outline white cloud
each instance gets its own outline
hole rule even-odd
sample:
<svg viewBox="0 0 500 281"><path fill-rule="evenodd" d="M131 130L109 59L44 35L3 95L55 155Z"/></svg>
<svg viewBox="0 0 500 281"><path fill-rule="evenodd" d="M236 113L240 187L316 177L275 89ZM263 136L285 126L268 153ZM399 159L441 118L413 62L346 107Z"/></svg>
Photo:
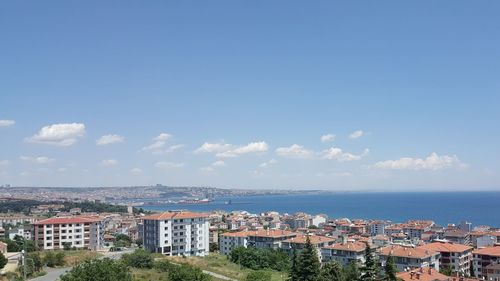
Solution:
<svg viewBox="0 0 500 281"><path fill-rule="evenodd" d="M262 141L260 142L253 142L246 145L240 146L230 150L223 152L217 153L216 156L225 158L230 157L236 157L243 154L265 152L268 150L268 146L266 142Z"/></svg>
<svg viewBox="0 0 500 281"><path fill-rule="evenodd" d="M322 136L321 135L320 141L324 143L329 142L333 142L335 140L336 136L333 134L327 134Z"/></svg>
<svg viewBox="0 0 500 281"><path fill-rule="evenodd" d="M60 173L65 173L68 169L66 167L62 167L60 168L59 168L56 170Z"/></svg>
<svg viewBox="0 0 500 281"><path fill-rule="evenodd" d="M54 159L47 157L43 156L35 157L24 156L20 156L20 159L24 161L28 161L37 164L47 164L52 162L56 159Z"/></svg>
<svg viewBox="0 0 500 281"><path fill-rule="evenodd" d="M310 150L305 149L302 145L294 144L289 147L280 147L276 149L277 156L278 155L282 157L293 158L309 158L313 156L314 152Z"/></svg>
<svg viewBox="0 0 500 281"><path fill-rule="evenodd" d="M106 145L123 142L125 139L123 136L115 134L107 134L109 135L104 135L100 137L100 138L96 140L96 144L99 145Z"/></svg>
<svg viewBox="0 0 500 281"><path fill-rule="evenodd" d="M452 167L466 167L467 165L461 162L456 155L450 156L446 155L440 156L434 152L424 159L418 158L405 157L395 160L391 160L381 161L374 164L375 168L383 169L406 170L434 170L434 171Z"/></svg>
<svg viewBox="0 0 500 281"><path fill-rule="evenodd" d="M232 147L234 146L222 142L218 143L210 143L206 142L193 152L197 154L200 153L220 153L228 151L234 148Z"/></svg>
<svg viewBox="0 0 500 281"><path fill-rule="evenodd" d="M364 134L365 133L361 130L357 130L353 132L349 135L349 138L354 139L356 139L362 137Z"/></svg>
<svg viewBox="0 0 500 281"><path fill-rule="evenodd" d="M100 163L101 166L109 167L110 166L114 166L118 164L118 161L114 159L104 159L106 160L102 160Z"/></svg>
<svg viewBox="0 0 500 281"><path fill-rule="evenodd" d="M168 147L162 152L166 153L170 153L180 149L184 147L186 145L182 144L176 144L178 145L173 145L169 147Z"/></svg>
<svg viewBox="0 0 500 281"><path fill-rule="evenodd" d="M240 145L240 146L229 144L223 142L215 143L210 143L206 142L193 152L196 154L203 153L215 153L217 157L226 158L232 157L236 157L240 155L251 153L265 152L268 150L268 146L266 142L262 141L258 142L253 142L246 145Z"/></svg>
<svg viewBox="0 0 500 281"><path fill-rule="evenodd" d="M153 143L148 146L142 148L142 151L152 151L157 153L162 150L165 146L168 140L169 140L173 137L169 134L165 133L162 133L156 137L152 139Z"/></svg>
<svg viewBox="0 0 500 281"><path fill-rule="evenodd" d="M6 166L10 165L10 161L8 160L0 160L0 166Z"/></svg>
<svg viewBox="0 0 500 281"><path fill-rule="evenodd" d="M219 161L215 161L214 163L210 164L215 167L223 167L227 166L225 162L222 160L217 160Z"/></svg>
<svg viewBox="0 0 500 281"><path fill-rule="evenodd" d="M176 168L180 168L184 166L186 164L182 163L164 162L157 162L153 165L157 168L165 169Z"/></svg>
<svg viewBox="0 0 500 281"><path fill-rule="evenodd" d="M143 173L142 169L138 168L134 168L130 170L130 174L131 173L135 175L139 175Z"/></svg>
<svg viewBox="0 0 500 281"><path fill-rule="evenodd" d="M269 167L269 166L274 164L278 162L277 160L273 159L272 159L268 161L260 164L259 167L260 168L265 168Z"/></svg>
<svg viewBox="0 0 500 281"><path fill-rule="evenodd" d="M14 125L16 123L15 120L0 120L0 127L8 127Z"/></svg>
<svg viewBox="0 0 500 281"><path fill-rule="evenodd" d="M359 155L355 155L350 153L344 152L341 148L333 147L324 151L323 150L321 159L337 160L341 162L350 161L354 161L362 159L365 156L369 153L369 150L367 149L364 150L363 154Z"/></svg>
<svg viewBox="0 0 500 281"><path fill-rule="evenodd" d="M77 139L85 135L85 125L81 123L70 123L66 124L55 124L42 127L39 132L33 136L27 139L29 142L47 144L57 145L62 146L70 146L76 143Z"/></svg>

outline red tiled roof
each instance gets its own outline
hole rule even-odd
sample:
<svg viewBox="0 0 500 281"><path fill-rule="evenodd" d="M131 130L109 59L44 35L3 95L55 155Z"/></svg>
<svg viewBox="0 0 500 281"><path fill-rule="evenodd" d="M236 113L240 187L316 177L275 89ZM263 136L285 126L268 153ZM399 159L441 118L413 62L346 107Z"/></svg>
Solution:
<svg viewBox="0 0 500 281"><path fill-rule="evenodd" d="M437 252L421 248L422 247L415 247L417 248L399 246L395 245L391 245L391 246L384 247L378 250L379 254L386 256L390 255L396 257L426 258L438 254Z"/></svg>
<svg viewBox="0 0 500 281"><path fill-rule="evenodd" d="M339 250L355 252L361 252L365 250L366 248L366 244L367 243L355 241L357 242L348 242L344 244L341 243L328 246L327 246L323 248L330 249Z"/></svg>
<svg viewBox="0 0 500 281"><path fill-rule="evenodd" d="M101 219L96 217L52 217L54 218L50 218L43 220L38 221L32 224L36 225L40 225L59 224L80 223L89 223L94 222L101 221Z"/></svg>
<svg viewBox="0 0 500 281"><path fill-rule="evenodd" d="M480 249L473 251L474 254L487 255L491 256L495 256L500 257L500 246L494 246L492 247L488 247Z"/></svg>
<svg viewBox="0 0 500 281"><path fill-rule="evenodd" d="M165 213L160 213L147 216L146 216L142 219L147 220L162 220L179 219L200 218L204 218L209 217L209 215L204 213L186 212L163 212Z"/></svg>
<svg viewBox="0 0 500 281"><path fill-rule="evenodd" d="M309 237L310 241L313 245L315 244L326 243L335 241L335 239L329 237L314 235L310 235ZM302 235L295 237L282 241L284 242L301 244L305 244L307 240L307 235Z"/></svg>
<svg viewBox="0 0 500 281"><path fill-rule="evenodd" d="M460 244L451 243L437 242L432 242L434 243L425 244L418 247L420 248L437 252L445 252L462 253L466 251L474 249L472 247Z"/></svg>
<svg viewBox="0 0 500 281"><path fill-rule="evenodd" d="M258 230L256 231L249 231L249 235L247 236L260 237L271 237L275 238L280 237L286 237L293 236L297 235L293 232L284 230Z"/></svg>

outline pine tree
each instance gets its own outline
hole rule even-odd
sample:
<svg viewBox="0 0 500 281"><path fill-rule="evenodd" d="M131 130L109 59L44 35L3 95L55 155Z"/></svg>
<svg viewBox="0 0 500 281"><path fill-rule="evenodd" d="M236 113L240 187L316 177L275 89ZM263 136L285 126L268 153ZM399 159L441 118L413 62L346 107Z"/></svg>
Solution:
<svg viewBox="0 0 500 281"><path fill-rule="evenodd" d="M297 281L299 280L298 269L298 259L297 254L295 248L293 251L292 259L292 263L288 280L291 281Z"/></svg>
<svg viewBox="0 0 500 281"><path fill-rule="evenodd" d="M385 273L385 280L390 281L397 281L397 276L396 278L397 270L395 264L394 259L390 254L387 259L386 264L384 269Z"/></svg>
<svg viewBox="0 0 500 281"><path fill-rule="evenodd" d="M335 261L324 264L321 269L319 281L344 281L343 271L342 265L336 261Z"/></svg>
<svg viewBox="0 0 500 281"><path fill-rule="evenodd" d="M365 254L365 263L363 267L361 269L361 276L360 280L363 281L376 281L379 274L379 271L376 259L375 259L373 251L368 243L366 243Z"/></svg>
<svg viewBox="0 0 500 281"><path fill-rule="evenodd" d="M469 271L470 269L470 274L468 275L472 278L475 278L475 275L474 268L472 260L470 263L470 267Z"/></svg>
<svg viewBox="0 0 500 281"><path fill-rule="evenodd" d="M298 281L317 281L319 277L320 271L320 263L317 252L310 240L309 236L307 236L305 246L300 255L298 259Z"/></svg>
<svg viewBox="0 0 500 281"><path fill-rule="evenodd" d="M350 261L348 265L349 266L344 267L343 270L343 275L345 280L348 281L352 281L359 280L360 276L360 274L358 266L356 262L354 261Z"/></svg>
<svg viewBox="0 0 500 281"><path fill-rule="evenodd" d="M0 252L0 270L8 263L8 259L4 256L2 252Z"/></svg>

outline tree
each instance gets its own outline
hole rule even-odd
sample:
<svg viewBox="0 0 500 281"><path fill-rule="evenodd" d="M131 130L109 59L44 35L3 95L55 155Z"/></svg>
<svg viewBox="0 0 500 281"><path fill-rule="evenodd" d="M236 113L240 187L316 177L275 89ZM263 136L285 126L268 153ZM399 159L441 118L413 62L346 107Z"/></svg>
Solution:
<svg viewBox="0 0 500 281"><path fill-rule="evenodd" d="M342 269L342 265L336 261L326 263L321 269L319 281L344 281L344 278Z"/></svg>
<svg viewBox="0 0 500 281"><path fill-rule="evenodd" d="M272 280L272 276L270 272L264 271L253 271L249 273L246 278L245 281L270 281Z"/></svg>
<svg viewBox="0 0 500 281"><path fill-rule="evenodd" d="M8 259L4 256L2 252L0 252L0 269L1 269L8 263Z"/></svg>
<svg viewBox="0 0 500 281"><path fill-rule="evenodd" d="M359 280L360 276L360 273L359 268L356 262L354 261L350 261L348 265L348 266L343 268L343 275L345 279L345 280L350 281Z"/></svg>
<svg viewBox="0 0 500 281"><path fill-rule="evenodd" d="M295 249L294 248L292 255L292 259L291 268L288 280L291 281L297 281L299 280L298 263L298 259L297 254Z"/></svg>
<svg viewBox="0 0 500 281"><path fill-rule="evenodd" d="M85 262L75 267L69 272L61 277L61 281L132 281L132 277L129 270L126 265L120 262L106 258L104 259L98 259Z"/></svg>
<svg viewBox="0 0 500 281"><path fill-rule="evenodd" d="M310 240L309 236L307 236L306 241L304 248L299 256L297 266L298 264L298 281L314 281L318 280L320 273L320 263L317 252Z"/></svg>
<svg viewBox="0 0 500 281"><path fill-rule="evenodd" d="M45 264L49 267L55 267L64 265L64 259L65 255L64 252L57 252L47 251L45 254L44 259L43 259Z"/></svg>
<svg viewBox="0 0 500 281"><path fill-rule="evenodd" d="M194 281L207 281L211 280L211 279L210 275L203 273L203 271L199 268L194 267L186 264L182 264L182 265L176 267L168 273L169 277L171 281L187 281L185 280ZM66 280L61 280L64 281Z"/></svg>
<svg viewBox="0 0 500 281"><path fill-rule="evenodd" d="M218 243L210 243L209 246L209 252L217 252L219 250L219 246Z"/></svg>
<svg viewBox="0 0 500 281"><path fill-rule="evenodd" d="M377 261L375 259L373 251L368 243L366 243L365 254L365 263L363 267L361 269L361 276L360 280L363 281L376 281L379 274L379 270L377 265Z"/></svg>
<svg viewBox="0 0 500 281"><path fill-rule="evenodd" d="M470 270L469 268L470 274L468 275L472 278L475 278L475 273L473 263L471 260L470 265Z"/></svg>
<svg viewBox="0 0 500 281"><path fill-rule="evenodd" d="M385 268L384 266L385 276L385 280L390 281L397 281L397 275L396 277L397 271L395 264L394 259L391 255L389 255L386 261Z"/></svg>
<svg viewBox="0 0 500 281"><path fill-rule="evenodd" d="M143 243L143 240L139 238L140 239L136 239L135 242L135 243L138 247L142 247Z"/></svg>
<svg viewBox="0 0 500 281"><path fill-rule="evenodd" d="M154 263L153 259L151 255L147 250L142 249L138 249L133 252L134 253L128 254L123 254L122 259L126 265L137 268L152 268Z"/></svg>
<svg viewBox="0 0 500 281"><path fill-rule="evenodd" d="M445 274L443 275L451 276L453 274L452 269L450 266L447 266L441 270L440 269L440 273Z"/></svg>
<svg viewBox="0 0 500 281"><path fill-rule="evenodd" d="M29 253L27 254L28 260L32 261L34 271L38 272L38 271L42 270L43 266L43 263L39 253L37 252L33 252L35 253Z"/></svg>
<svg viewBox="0 0 500 281"><path fill-rule="evenodd" d="M62 245L63 245L63 249L66 251L72 250L71 249L72 243L68 242L63 242Z"/></svg>

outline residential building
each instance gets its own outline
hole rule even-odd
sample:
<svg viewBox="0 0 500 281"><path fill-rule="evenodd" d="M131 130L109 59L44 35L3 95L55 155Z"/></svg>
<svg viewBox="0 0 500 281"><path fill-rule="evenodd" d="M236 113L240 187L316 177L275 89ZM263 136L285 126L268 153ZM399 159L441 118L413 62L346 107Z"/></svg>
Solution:
<svg viewBox="0 0 500 281"><path fill-rule="evenodd" d="M0 238L5 238L5 236L6 232L5 234L5 229L1 227L0 228Z"/></svg>
<svg viewBox="0 0 500 281"><path fill-rule="evenodd" d="M473 258L472 255L473 248L470 246L460 244L440 242L435 242L419 246L419 248L431 251L440 253L440 257L439 261L441 270L449 268L455 273L459 273L461 275L470 276L470 266L472 263Z"/></svg>
<svg viewBox="0 0 500 281"><path fill-rule="evenodd" d="M454 243L466 245L470 245L471 241L469 232L465 232L461 230L449 229L445 231L443 238L449 241Z"/></svg>
<svg viewBox="0 0 500 281"><path fill-rule="evenodd" d="M143 242L145 249L155 253L159 253L170 256L204 256L209 254L209 222L207 214L181 211L179 212L168 212L150 215L143 218Z"/></svg>
<svg viewBox="0 0 500 281"><path fill-rule="evenodd" d="M406 271L410 269L426 267L430 267L435 270L439 270L439 260L440 256L439 252L432 251L418 247L407 247L396 245L392 245L390 246L384 247L378 250L378 252L380 259L381 265L385 266L388 256L393 256L398 271Z"/></svg>
<svg viewBox="0 0 500 281"><path fill-rule="evenodd" d="M34 223L34 239L39 247L46 250L62 249L66 245L76 248L98 250L104 246L104 231L102 221L102 219L97 217L56 217L39 221Z"/></svg>
<svg viewBox="0 0 500 281"><path fill-rule="evenodd" d="M500 264L500 246L495 246L474 250L473 253L475 276L479 278L487 278L487 266L494 264Z"/></svg>
<svg viewBox="0 0 500 281"><path fill-rule="evenodd" d="M328 237L315 235L305 235L300 235L288 239L283 241L281 247L283 250L292 255L295 250L297 255L303 250L306 243L308 236L312 245L315 247L320 261L322 260L322 256L321 249L328 246L333 244L336 239Z"/></svg>
<svg viewBox="0 0 500 281"><path fill-rule="evenodd" d="M497 281L500 280L500 264L489 264L491 265L487 265L483 271L485 271L484 278L485 276L486 280L493 280Z"/></svg>
<svg viewBox="0 0 500 281"><path fill-rule="evenodd" d="M459 281L459 278L455 279L440 273L436 270L430 267L426 267L422 268L418 268L413 270L400 272L397 275L398 280L407 281L412 281L416 280L423 281ZM462 278L460 281L464 281Z"/></svg>
<svg viewBox="0 0 500 281"><path fill-rule="evenodd" d="M27 216L11 215L7 215L5 216L0 216L0 227L4 227L3 226L8 224L9 225L15 226L20 225L26 223L32 223L36 221L36 218Z"/></svg>
<svg viewBox="0 0 500 281"><path fill-rule="evenodd" d="M249 232L247 231L242 231L238 232L229 232L221 234L220 237L219 250L221 254L225 255L229 255L233 249L240 247L244 247L246 248L248 244L248 236Z"/></svg>
<svg viewBox="0 0 500 281"><path fill-rule="evenodd" d="M341 265L346 266L352 261L353 261L359 264L364 264L365 261L364 252L366 248L366 243L357 241L347 241L343 240L346 242L330 245L322 248L321 250L322 262L338 261Z"/></svg>
<svg viewBox="0 0 500 281"><path fill-rule="evenodd" d="M7 244L1 241L0 242L0 253L5 254L7 253Z"/></svg>
<svg viewBox="0 0 500 281"><path fill-rule="evenodd" d="M373 221L369 223L369 231L371 236L383 235L387 234L385 232L385 229L388 225L389 224L385 221Z"/></svg>
<svg viewBox="0 0 500 281"><path fill-rule="evenodd" d="M282 247L282 242L290 238L297 236L297 234L293 232L284 230L271 230L266 230L249 231L248 236L248 245L258 248L263 248L278 249Z"/></svg>
<svg viewBox="0 0 500 281"><path fill-rule="evenodd" d="M434 223L433 221L413 220L414 221L409 221L406 223L402 225L403 233L407 234L410 239L416 238L421 239L423 233L430 230Z"/></svg>

